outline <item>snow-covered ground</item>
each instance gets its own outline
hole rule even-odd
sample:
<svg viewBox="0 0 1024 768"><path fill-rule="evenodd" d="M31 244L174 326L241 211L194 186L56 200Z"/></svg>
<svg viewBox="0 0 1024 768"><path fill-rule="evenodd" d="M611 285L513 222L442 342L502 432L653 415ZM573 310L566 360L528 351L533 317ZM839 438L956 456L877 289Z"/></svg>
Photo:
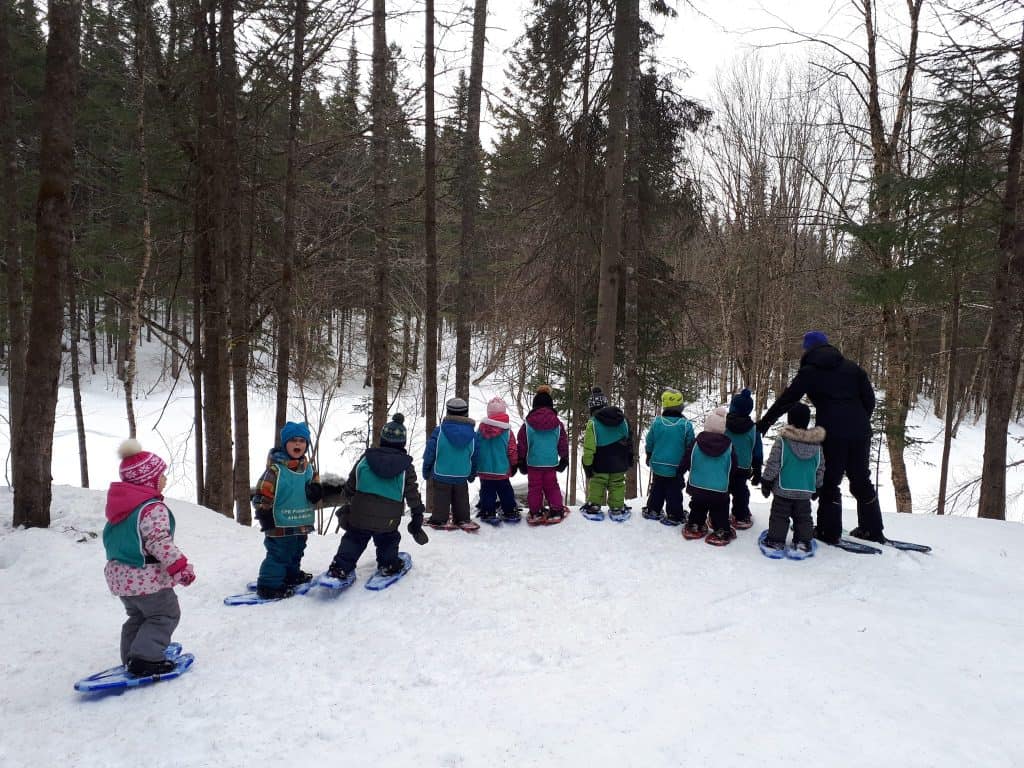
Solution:
<svg viewBox="0 0 1024 768"><path fill-rule="evenodd" d="M683 540L678 530L636 517L625 524L589 522L576 512L555 528L487 528L478 534L432 532L426 547L402 540L416 563L407 578L382 593L361 589L374 564L371 552L363 556L357 586L331 600L309 595L266 606L227 608L220 601L254 576L262 554L261 535L197 506L173 500L180 546L195 564L198 581L179 592L184 616L175 637L198 657L194 668L180 680L91 701L71 690L75 679L115 663L122 607L105 589L101 541L103 492L57 487L50 530L10 530L10 491L0 489L0 680L0 765L7 766L425 766L890 766L1010 768L1024 764L1024 740L1015 734L1023 687L1024 526L952 517L886 516L889 534L934 545L932 556L886 550L882 556L858 556L825 547L806 563L767 560L753 543L768 514L765 503L753 506L757 525L724 550ZM304 564L313 571L327 566L339 539L313 536Z"/></svg>
<svg viewBox="0 0 1024 768"><path fill-rule="evenodd" d="M127 431L120 388L103 370L84 385L92 490L80 490L71 391L62 388L55 443L53 525L47 530L11 530L11 489L0 488L0 766L349 766L800 766L1019 766L1024 764L1024 739L1012 736L1024 696L1024 620L1024 525L976 520L968 507L955 516L896 515L883 462L881 494L889 536L932 544L931 556L887 550L880 556L856 556L826 547L804 563L762 558L754 541L767 520L767 503L754 494L755 527L724 550L682 540L679 531L637 517L624 524L588 522L575 512L559 527L485 529L478 534L432 532L424 548L402 538L416 565L403 581L381 594L361 589L373 568L372 551L363 556L357 586L332 600L312 594L269 606L228 608L221 601L254 577L263 553L261 534L181 499L193 499L191 389L183 382L172 390L158 378L151 348L137 404L141 441L171 461L169 499L178 521L177 542L197 568L197 583L179 591L184 616L175 637L198 657L194 669L177 681L92 701L71 690L74 680L115 663L123 608L107 591L102 573L103 488L117 475L115 448ZM354 382L337 394L318 434L321 470L345 473L360 450L366 415L355 409L365 392ZM909 455L917 509L927 510L937 487L938 441ZM253 477L272 441L273 404L266 395L252 394ZM966 424L953 448L954 482L972 477L981 457L982 428ZM314 572L327 567L339 540L332 535L311 537L304 566ZM414 456L422 452L423 431L412 394L403 404ZM923 405L915 414L916 437L933 439L941 428ZM473 390L470 415L481 417L493 389ZM315 424L320 404L309 399L306 415ZM1012 441L1010 459L1024 457L1024 446ZM1009 516L1020 521L1024 510L1016 499ZM303 418L300 398L294 399L292 418ZM6 431L0 433L0 455L8 453ZM846 525L855 522L849 498ZM1021 488L1021 472L1008 485Z"/></svg>

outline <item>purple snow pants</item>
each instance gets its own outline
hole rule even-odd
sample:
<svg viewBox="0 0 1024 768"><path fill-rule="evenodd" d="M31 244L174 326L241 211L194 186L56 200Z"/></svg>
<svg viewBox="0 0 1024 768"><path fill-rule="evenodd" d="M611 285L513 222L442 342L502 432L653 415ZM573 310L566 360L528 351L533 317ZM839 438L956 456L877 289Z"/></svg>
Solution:
<svg viewBox="0 0 1024 768"><path fill-rule="evenodd" d="M542 509L544 499L546 499L549 507L553 510L563 510L563 498L558 483L556 470L554 467L542 468L528 467L528 506L530 512L536 512Z"/></svg>

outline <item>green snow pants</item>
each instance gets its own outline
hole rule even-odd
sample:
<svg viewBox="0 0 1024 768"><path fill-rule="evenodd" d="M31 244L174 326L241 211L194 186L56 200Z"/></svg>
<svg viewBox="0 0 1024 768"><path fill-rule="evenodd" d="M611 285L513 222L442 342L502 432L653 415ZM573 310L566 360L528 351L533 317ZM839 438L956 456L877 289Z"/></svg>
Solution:
<svg viewBox="0 0 1024 768"><path fill-rule="evenodd" d="M601 506L605 504L605 499L607 494L607 504L610 509L622 509L625 504L625 472L616 473L595 473L588 481L587 503L594 505Z"/></svg>

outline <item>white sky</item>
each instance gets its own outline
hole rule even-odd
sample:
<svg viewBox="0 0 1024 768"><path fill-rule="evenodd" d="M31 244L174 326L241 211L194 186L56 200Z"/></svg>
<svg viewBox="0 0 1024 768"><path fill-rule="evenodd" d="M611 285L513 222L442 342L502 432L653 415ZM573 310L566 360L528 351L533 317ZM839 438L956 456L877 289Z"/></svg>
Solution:
<svg viewBox="0 0 1024 768"><path fill-rule="evenodd" d="M859 45L864 34L849 0L667 0L679 12L676 19L653 19L662 36L656 52L662 71L690 72L690 78L680 78L681 92L705 102L710 98L716 71L754 47L773 46L769 56L785 55L797 58L813 55L822 48L796 42L798 38L784 29L790 27L805 35L828 36L838 45ZM472 0L435 0L439 25L436 31L439 114L446 106L446 96L451 93L459 68L468 69L471 32ZM484 86L499 95L506 79L507 53L524 31L531 0L489 0ZM388 22L388 40L400 44L408 61L404 74L409 82L416 85L422 83L424 35L423 0L389 0L389 11L397 15ZM905 0L880 0L879 27L882 34L904 32L907 18ZM928 30L939 31L931 10L931 0L926 0L920 45L926 50L936 39ZM356 39L364 61L363 78L367 76L370 42L370 29L362 29ZM485 136L495 134L485 114L482 129ZM641 0L642 14L650 19L646 0Z"/></svg>

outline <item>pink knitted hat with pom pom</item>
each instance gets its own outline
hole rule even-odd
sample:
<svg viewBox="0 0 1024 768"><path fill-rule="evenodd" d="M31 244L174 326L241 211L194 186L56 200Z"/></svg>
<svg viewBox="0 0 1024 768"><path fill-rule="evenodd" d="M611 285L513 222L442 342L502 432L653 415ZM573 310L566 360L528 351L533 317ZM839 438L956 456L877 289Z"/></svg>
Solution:
<svg viewBox="0 0 1024 768"><path fill-rule="evenodd" d="M119 475L122 481L134 484L157 488L160 478L164 473L167 467L166 462L156 454L143 450L141 445L137 440L131 439L122 443L118 450L118 454L122 459L119 469Z"/></svg>

